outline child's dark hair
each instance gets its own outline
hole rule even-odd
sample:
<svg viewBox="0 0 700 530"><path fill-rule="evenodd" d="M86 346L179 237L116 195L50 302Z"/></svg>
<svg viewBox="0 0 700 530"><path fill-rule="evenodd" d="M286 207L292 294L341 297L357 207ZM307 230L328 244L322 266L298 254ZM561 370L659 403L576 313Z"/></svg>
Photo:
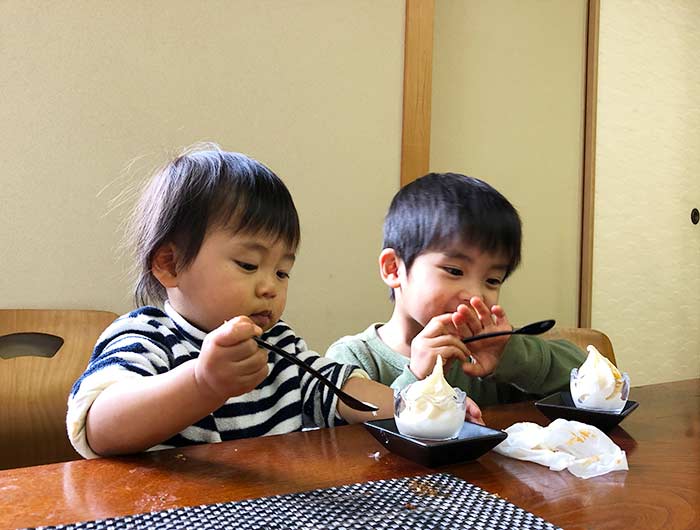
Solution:
<svg viewBox="0 0 700 530"><path fill-rule="evenodd" d="M136 207L130 226L131 236L136 258L137 278L135 288L135 301L138 306L150 303L162 304L166 297L165 289L150 271L155 252L164 244L173 243L178 250L177 270L185 269L196 258L208 230L215 228L226 228L232 231L267 235L281 240L295 251L300 241L300 229L298 215L290 193L279 177L263 164L242 154L223 151L210 144L206 150L189 149L154 174Z"/></svg>
<svg viewBox="0 0 700 530"><path fill-rule="evenodd" d="M522 236L521 221L516 210L506 198L487 183L475 178L455 173L430 173L406 185L395 195L385 218L383 248L393 248L398 256L404 263L408 272L417 256L424 252L444 249L456 242L475 246L486 252L503 254L509 262L505 278L516 269L520 261Z"/></svg>

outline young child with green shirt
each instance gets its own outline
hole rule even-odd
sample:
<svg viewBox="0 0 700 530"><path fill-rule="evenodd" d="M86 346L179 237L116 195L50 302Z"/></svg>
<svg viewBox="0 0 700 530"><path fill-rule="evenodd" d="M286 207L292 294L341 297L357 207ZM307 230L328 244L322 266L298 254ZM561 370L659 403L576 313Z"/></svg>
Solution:
<svg viewBox="0 0 700 530"><path fill-rule="evenodd" d="M544 340L533 336L513 335L481 340L465 345L460 339L479 334L513 329L498 300L501 286L520 263L522 234L520 217L511 203L490 185L478 179L454 173L431 173L405 186L394 197L384 223L384 243L379 258L380 277L390 287L394 308L389 322L373 324L357 335L343 337L329 347L326 356L336 361L361 367L375 380L399 389L430 374L439 355L446 361L445 376L451 385L462 389L481 406L518 401L555 392L568 386L571 369L584 363L585 353L566 340Z"/></svg>

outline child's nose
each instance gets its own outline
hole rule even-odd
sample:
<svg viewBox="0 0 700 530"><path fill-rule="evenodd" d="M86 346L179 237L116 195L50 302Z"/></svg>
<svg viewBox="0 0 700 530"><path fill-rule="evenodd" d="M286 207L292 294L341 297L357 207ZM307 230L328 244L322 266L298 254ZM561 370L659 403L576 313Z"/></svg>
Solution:
<svg viewBox="0 0 700 530"><path fill-rule="evenodd" d="M277 284L274 278L269 277L265 275L257 282L256 287L256 292L257 296L264 298L275 298L277 295Z"/></svg>
<svg viewBox="0 0 700 530"><path fill-rule="evenodd" d="M470 282L462 285L458 294L459 302L468 304L470 299L474 296L478 296L483 297L483 293L480 287L480 285Z"/></svg>

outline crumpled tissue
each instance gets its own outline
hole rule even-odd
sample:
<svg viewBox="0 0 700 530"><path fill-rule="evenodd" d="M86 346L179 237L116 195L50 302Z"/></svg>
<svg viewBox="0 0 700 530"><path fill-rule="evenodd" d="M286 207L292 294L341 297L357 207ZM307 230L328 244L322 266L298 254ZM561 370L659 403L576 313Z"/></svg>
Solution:
<svg viewBox="0 0 700 530"><path fill-rule="evenodd" d="M596 427L576 421L565 420L560 418L552 422L546 427L528 422L517 423L505 429L509 437L493 449L498 453L512 458L534 462L546 466L555 471L566 469L577 477L586 479L617 470L628 470L626 455L606 434Z"/></svg>

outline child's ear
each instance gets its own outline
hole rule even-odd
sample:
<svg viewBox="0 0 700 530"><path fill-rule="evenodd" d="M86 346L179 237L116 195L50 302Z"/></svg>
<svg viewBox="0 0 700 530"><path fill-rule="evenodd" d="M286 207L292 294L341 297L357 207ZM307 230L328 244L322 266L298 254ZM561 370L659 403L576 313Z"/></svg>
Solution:
<svg viewBox="0 0 700 530"><path fill-rule="evenodd" d="M171 243L165 243L158 248L154 254L151 263L151 271L154 277L166 288L176 287L178 285L177 270L177 248Z"/></svg>
<svg viewBox="0 0 700 530"><path fill-rule="evenodd" d="M400 288L399 272L400 264L400 259L396 254L395 250L391 248L384 248L380 254L379 259L379 263L380 273L383 280L391 289Z"/></svg>

